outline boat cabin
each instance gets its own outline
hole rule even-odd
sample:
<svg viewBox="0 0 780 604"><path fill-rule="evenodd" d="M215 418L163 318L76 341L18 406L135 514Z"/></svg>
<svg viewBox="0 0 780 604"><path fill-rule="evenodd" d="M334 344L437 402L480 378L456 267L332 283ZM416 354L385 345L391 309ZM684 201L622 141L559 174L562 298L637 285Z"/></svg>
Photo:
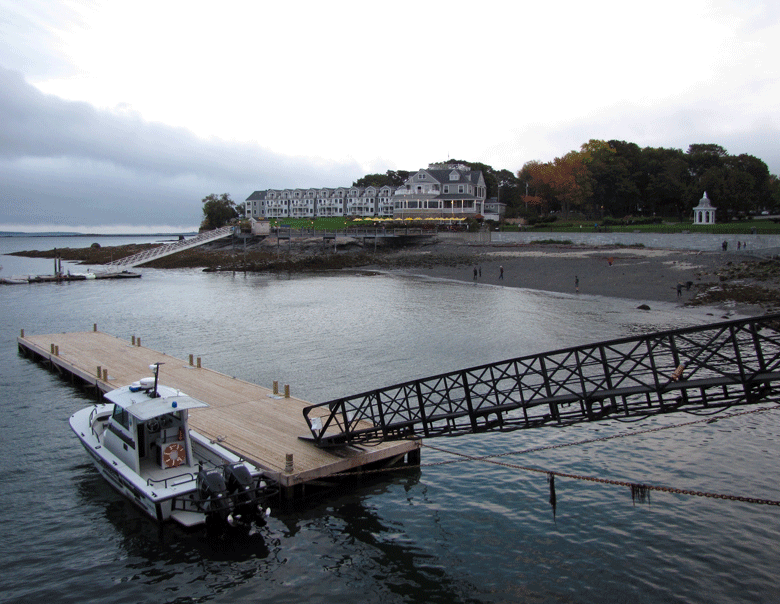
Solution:
<svg viewBox="0 0 780 604"><path fill-rule="evenodd" d="M173 388L157 385L155 378L145 378L139 382L113 391L106 395L107 400L115 405L105 430L103 444L107 449L138 474L142 476L144 469L164 470L193 465L192 445L188 425L188 411L193 408L208 407L207 404L188 396Z"/></svg>

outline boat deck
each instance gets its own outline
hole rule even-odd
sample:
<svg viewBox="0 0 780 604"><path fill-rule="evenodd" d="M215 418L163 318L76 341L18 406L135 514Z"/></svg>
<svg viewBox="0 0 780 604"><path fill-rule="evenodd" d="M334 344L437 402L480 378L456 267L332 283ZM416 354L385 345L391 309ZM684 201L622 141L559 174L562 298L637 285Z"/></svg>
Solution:
<svg viewBox="0 0 780 604"><path fill-rule="evenodd" d="M150 375L149 364L163 362L161 382L209 404L209 408L190 410L190 427L244 458L260 466L283 487L293 487L377 462L394 462L408 456L418 459L420 444L415 441L397 441L365 446L325 450L299 438L311 436L301 411L311 402L274 393L272 389L254 384L217 372L142 346L135 342L100 332L96 328L92 331L30 336L23 333L17 339L20 351L50 364L53 369L105 392L128 384ZM292 470L288 466L288 455L292 455ZM292 496L292 489L287 489L288 496Z"/></svg>

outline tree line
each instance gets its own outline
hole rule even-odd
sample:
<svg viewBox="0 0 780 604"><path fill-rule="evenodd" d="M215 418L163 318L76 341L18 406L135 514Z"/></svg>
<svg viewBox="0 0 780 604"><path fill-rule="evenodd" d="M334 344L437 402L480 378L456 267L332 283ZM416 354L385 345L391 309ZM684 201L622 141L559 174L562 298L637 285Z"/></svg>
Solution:
<svg viewBox="0 0 780 604"><path fill-rule="evenodd" d="M442 164L463 164L474 170L482 171L486 184L488 198L496 198L507 206L506 217L536 217L558 211L565 217L576 214L590 219L652 217L675 217L680 220L687 219L706 191L720 221L766 210L780 214L780 179L769 172L767 165L760 159L747 154L731 155L718 144L691 144L687 150L647 147L624 141L592 139L576 150L548 162L528 161L517 173L476 162L449 159ZM202 200L204 217L202 228L213 229L228 223L242 214L243 204L239 207L226 194L210 194ZM352 187L385 186L400 187L413 172L401 170L389 170L383 174L368 174L353 182Z"/></svg>
<svg viewBox="0 0 780 604"><path fill-rule="evenodd" d="M714 144L693 144L686 150L645 147L623 141L591 140L580 148L550 162L527 162L518 173L518 179L529 186L529 191L523 195L522 203L567 214L576 211L591 217L659 216L687 219L706 191L720 219L727 219L780 206L780 185L776 176L771 174L763 161L751 155L730 155L722 146Z"/></svg>
<svg viewBox="0 0 780 604"><path fill-rule="evenodd" d="M780 207L780 181L759 158L744 154L733 156L718 144L691 144L687 150L647 147L641 148L634 143L614 140L606 141L592 139L576 150L547 162L529 161L517 173L480 163L451 159L441 163L459 163L482 172L486 182L488 198L496 198L507 205L506 217L532 217L557 211L566 216L577 214L587 218L668 217L687 219L706 191L721 220ZM385 174L369 174L354 182L353 186L401 186L411 172L390 170Z"/></svg>

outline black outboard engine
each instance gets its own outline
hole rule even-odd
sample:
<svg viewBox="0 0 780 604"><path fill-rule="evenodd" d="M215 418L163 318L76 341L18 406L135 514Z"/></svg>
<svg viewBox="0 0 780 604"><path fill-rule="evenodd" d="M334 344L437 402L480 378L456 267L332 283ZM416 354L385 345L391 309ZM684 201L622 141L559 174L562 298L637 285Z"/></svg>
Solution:
<svg viewBox="0 0 780 604"><path fill-rule="evenodd" d="M206 515L207 523L219 522L226 523L230 522L231 507L230 500L222 472L216 469L207 470L202 468L198 474L197 481L198 493L201 506Z"/></svg>
<svg viewBox="0 0 780 604"><path fill-rule="evenodd" d="M246 522L250 521L258 513L258 496L253 477L245 465L241 463L235 463L224 466L224 474L227 490L233 501L235 510L234 515L236 519Z"/></svg>

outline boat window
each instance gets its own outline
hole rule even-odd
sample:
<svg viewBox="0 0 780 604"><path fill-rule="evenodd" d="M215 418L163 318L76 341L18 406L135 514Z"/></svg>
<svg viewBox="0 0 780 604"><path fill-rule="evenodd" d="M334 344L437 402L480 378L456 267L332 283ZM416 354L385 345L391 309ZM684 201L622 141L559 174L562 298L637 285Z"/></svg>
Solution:
<svg viewBox="0 0 780 604"><path fill-rule="evenodd" d="M127 410L118 405L115 405L112 416L113 420L127 429L131 428L130 427L130 418Z"/></svg>

